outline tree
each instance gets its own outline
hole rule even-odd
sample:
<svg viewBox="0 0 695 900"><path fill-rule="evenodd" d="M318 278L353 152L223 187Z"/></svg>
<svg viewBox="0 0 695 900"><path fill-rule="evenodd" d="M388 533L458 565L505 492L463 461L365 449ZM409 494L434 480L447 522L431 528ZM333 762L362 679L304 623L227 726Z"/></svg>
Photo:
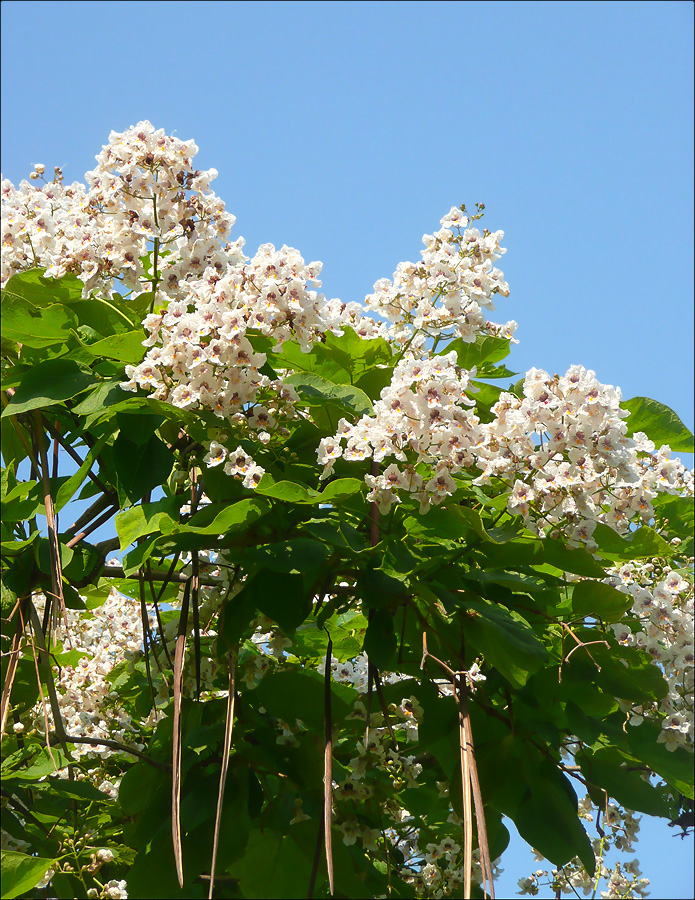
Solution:
<svg viewBox="0 0 695 900"><path fill-rule="evenodd" d="M3 527L3 896L126 897L480 896L491 893L495 867L509 840L504 817L557 868L549 878L556 891L608 881L609 896L640 896L646 885L635 866L601 867L607 844L629 848L636 829L635 811L681 821L692 802L692 477L670 451L692 451L693 438L671 409L645 397L628 400L578 365L560 377L535 368L502 390L515 324L493 325L482 312L509 289L497 267L503 233L477 228L484 209L451 208L416 263L401 263L392 279L378 281L364 308L320 296L320 263L306 263L295 249L264 244L250 260L229 236L234 220L208 186L216 173L192 168L196 147L143 124L110 138L84 185L65 186L59 168L52 182L3 184ZM63 531L57 515L78 499L93 502ZM117 538L94 542L94 531L113 519ZM596 837L582 824L595 816ZM533 876L521 888L538 892Z"/></svg>

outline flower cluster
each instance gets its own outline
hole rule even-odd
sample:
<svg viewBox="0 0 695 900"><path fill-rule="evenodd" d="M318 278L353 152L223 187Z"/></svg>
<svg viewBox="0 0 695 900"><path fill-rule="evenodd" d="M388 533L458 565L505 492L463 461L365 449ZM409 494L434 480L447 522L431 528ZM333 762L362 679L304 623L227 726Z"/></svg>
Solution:
<svg viewBox="0 0 695 900"><path fill-rule="evenodd" d="M475 453L482 473L473 483L481 485L494 480L502 489L509 488L508 510L523 517L525 526L537 533L550 527L565 534L571 543L588 543L598 521L621 533L627 533L632 524L648 523L654 516L652 501L659 492L692 493L688 474L678 460L671 460L669 447L663 447L653 457L654 444L642 433L627 436L626 411L620 407L621 390L599 383L593 371L573 365L564 376L550 376L544 370L530 369L523 383L523 399L504 391L493 408L495 421L481 426L485 439Z"/></svg>
<svg viewBox="0 0 695 900"><path fill-rule="evenodd" d="M481 308L494 309L493 296L498 293L506 297L510 293L502 272L491 264L507 251L498 245L504 234L501 230L493 233L470 227L463 208L453 207L440 221L442 228L433 234L422 236L425 246L420 263L403 262L398 265L392 280L384 278L376 282L373 293L366 297L365 306L386 318L391 324L389 335L396 345L407 344L411 353L424 352L427 356L426 343L428 338L459 338L472 343L480 332L499 333L499 326L489 328ZM516 328L516 322L510 322L501 328L510 338Z"/></svg>
<svg viewBox="0 0 695 900"><path fill-rule="evenodd" d="M476 404L467 394L471 372L461 369L456 362L456 352L422 361L411 357L404 359L396 366L390 385L382 390L380 399L374 405L374 416L363 416L354 426L342 419L335 437L321 439L317 454L319 463L324 465L323 479L331 474L336 459L341 458L351 461L372 458L376 463L392 457L403 465L390 464L382 474L365 476L370 492L367 499L378 503L381 512L387 512L393 503L400 502L399 491L409 493L420 502L421 512L441 502L457 489L451 475L475 463L475 449L482 440L480 421L469 408ZM425 479L415 468L420 462L430 466L430 477Z"/></svg>
<svg viewBox="0 0 695 900"><path fill-rule="evenodd" d="M613 632L621 644L647 651L659 667L669 686L668 694L650 707L636 706L622 701L622 707L629 713L631 725L639 725L644 718L657 719L662 729L659 739L671 751L680 746L692 747L694 730L693 711L694 668L695 656L693 649L693 603L692 560L687 561L681 570L674 569L663 560L655 559L650 561L636 561L610 571L608 582L633 598L632 610L620 622L613 625Z"/></svg>
<svg viewBox="0 0 695 900"><path fill-rule="evenodd" d="M47 277L59 278L70 272L84 282L84 297L94 290L109 292L118 280L129 290L138 292L165 282L169 297L186 296L188 279L200 277L203 263L225 269L229 259L238 259L242 249L238 243L221 247L235 221L208 187L217 174L216 170L198 171L191 166L198 149L194 142L172 138L145 121L121 133L113 132L97 158L97 167L85 175L89 188L77 183L64 188L60 169L56 169L55 182L36 185L23 180L18 190L8 181L3 181L3 252L2 285L13 273L29 267L45 267ZM149 244L155 242L158 268L147 272L145 262ZM39 165L34 174L42 176L46 167Z"/></svg>
<svg viewBox="0 0 695 900"><path fill-rule="evenodd" d="M88 612L66 609L69 643L80 658L76 663L61 666L56 682L58 701L65 730L70 735L94 739L95 744L76 744L72 754L75 759L94 756L106 759L115 752L111 747L97 744L99 739L113 740L139 749L143 747L131 716L119 701L119 696L110 677L115 667L134 659L141 653L143 642L140 602L112 590L103 604ZM53 724L53 712L40 701L29 714L31 725L41 731L45 730L45 717ZM114 797L118 788L107 779L99 783L100 789ZM37 595L34 599L39 610L45 602L44 595ZM100 770L93 770L94 779L100 779Z"/></svg>
<svg viewBox="0 0 695 900"><path fill-rule="evenodd" d="M336 436L322 439L316 456L324 466L323 479L331 474L336 459L381 461L391 456L405 465L390 464L380 475L367 475L368 499L377 502L382 513L400 500L399 492L409 493L420 502L421 513L455 493L457 486L453 476L464 468L477 467L481 473L472 481L476 486L493 482L508 495L508 510L523 517L526 526L537 533L548 530L565 534L570 544L589 543L598 521L624 534L632 524L648 523L654 516L653 500L659 492L692 495L692 477L677 460L670 459L670 448L662 447L653 455L654 444L639 432L629 438L619 389L599 383L594 372L575 365L563 376L550 376L542 370L531 369L523 382L523 398L503 391L492 409L495 419L483 424L472 409L476 401L468 396L470 377L476 373L458 368L454 352L428 360L404 359L397 365L390 385L383 390L371 416L363 416L354 426L342 419ZM426 462L431 469L427 481L415 467Z"/></svg>

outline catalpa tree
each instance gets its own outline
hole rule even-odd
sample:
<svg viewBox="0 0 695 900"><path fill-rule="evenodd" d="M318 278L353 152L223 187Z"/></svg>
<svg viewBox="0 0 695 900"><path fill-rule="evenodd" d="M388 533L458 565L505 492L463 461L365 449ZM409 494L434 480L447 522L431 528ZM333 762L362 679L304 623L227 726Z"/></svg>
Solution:
<svg viewBox="0 0 695 900"><path fill-rule="evenodd" d="M670 408L647 398L628 399L578 364L562 375L533 368L520 379L504 365L517 323L493 324L485 316L509 289L498 267L503 233L481 229L482 207L450 209L416 261L403 263L359 305L320 295L320 263L304 261L296 249L265 244L250 258L230 235L234 220L209 185L217 172L193 169L196 147L143 123L110 137L84 184L65 185L60 169L49 182L42 164L18 187L2 182L2 391L3 897L489 897L509 838L506 817L548 866L521 880L521 891L643 896L647 883L634 862L606 863L609 847L631 851L641 813L685 824L692 806L693 481L672 451L692 452L693 438Z"/></svg>

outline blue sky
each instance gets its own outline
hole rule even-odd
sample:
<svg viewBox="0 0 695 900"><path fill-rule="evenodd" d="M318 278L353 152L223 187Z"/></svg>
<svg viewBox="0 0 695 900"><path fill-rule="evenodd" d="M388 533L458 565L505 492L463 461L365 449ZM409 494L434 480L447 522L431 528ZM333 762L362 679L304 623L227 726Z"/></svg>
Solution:
<svg viewBox="0 0 695 900"><path fill-rule="evenodd" d="M520 323L509 367L520 373L533 366L563 373L573 363L593 368L601 381L622 387L624 397L651 396L669 405L693 428L693 5L686 2L244 2L5 2L2 6L2 173L17 184L37 162L64 167L66 181L81 180L109 135L143 119L200 145L197 166L220 170L213 187L238 218L233 237L244 235L250 253L263 242L296 246L307 260L321 259L325 295L359 301L403 259L418 259L422 233L431 232L452 205L486 203L486 227L504 230L507 254L500 262L512 290L491 318ZM679 842L667 827L644 822L637 851L654 896L693 897L687 856L693 841ZM506 860L500 895L511 896L517 879L536 866L515 850Z"/></svg>

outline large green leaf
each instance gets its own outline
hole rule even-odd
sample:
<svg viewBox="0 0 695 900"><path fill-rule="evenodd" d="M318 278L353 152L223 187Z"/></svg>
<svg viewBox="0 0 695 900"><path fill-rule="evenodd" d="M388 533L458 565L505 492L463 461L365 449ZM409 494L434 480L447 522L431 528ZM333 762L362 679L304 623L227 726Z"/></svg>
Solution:
<svg viewBox="0 0 695 900"><path fill-rule="evenodd" d="M316 505L338 502L363 490L363 483L357 479L351 478L336 479L328 484L321 493L307 486L291 481L283 481L275 482L265 474L254 492L260 495L290 503Z"/></svg>
<svg viewBox="0 0 695 900"><path fill-rule="evenodd" d="M260 830L252 830L242 858L231 865L228 871L237 879L243 896L251 900L272 897L281 897L293 900L306 897L307 887L311 878L311 860L300 849L291 834L284 835L278 831L270 829Z"/></svg>
<svg viewBox="0 0 695 900"><path fill-rule="evenodd" d="M602 634L595 629L586 628L575 632L584 641L597 641L603 638L609 638L607 647L602 643L588 647L586 651L579 650L573 655L572 660L584 653L582 662L590 676L604 692L614 697L639 703L653 701L663 698L668 692L668 685L658 667L646 652L619 645L612 638L611 634Z"/></svg>
<svg viewBox="0 0 695 900"><path fill-rule="evenodd" d="M487 662L495 668L515 687L522 687L530 675L542 668L548 658L547 650L526 621L521 615L489 601L466 594L463 598L463 603L470 613L465 619L464 630L465 635L484 656Z"/></svg>
<svg viewBox="0 0 695 900"><path fill-rule="evenodd" d="M624 757L614 747L594 751L584 750L577 757L595 802L602 807L605 803L604 790L626 808L654 816L670 818L670 810L663 791L643 779L640 772L629 766Z"/></svg>
<svg viewBox="0 0 695 900"><path fill-rule="evenodd" d="M605 578L605 572L601 565L584 549L566 547L560 540L545 538L543 542L543 549L545 562L563 571L594 578Z"/></svg>
<svg viewBox="0 0 695 900"><path fill-rule="evenodd" d="M475 342L468 343L459 338L452 341L440 351L438 355L448 354L452 351L456 352L458 365L465 369L469 370L475 366L483 368L484 364L491 365L505 358L510 353L510 340L499 338L488 335L478 335Z"/></svg>
<svg viewBox="0 0 695 900"><path fill-rule="evenodd" d="M153 503L144 504L132 507L117 514L115 518L115 524L120 543L120 550L124 550L139 537L159 531L164 523L173 523L173 519L177 519L180 506L180 498L166 498Z"/></svg>
<svg viewBox="0 0 695 900"><path fill-rule="evenodd" d="M278 671L273 676L263 679L254 692L257 703L265 708L268 714L294 724L295 717L302 720L309 728L319 733L323 733L324 723L324 698L325 690L324 677L315 671L297 667ZM333 723L337 724L352 711L352 705L357 696L356 691L350 686L333 682L331 686Z"/></svg>
<svg viewBox="0 0 695 900"><path fill-rule="evenodd" d="M58 404L70 399L84 391L95 382L94 376L80 367L74 360L62 358L41 362L24 375L11 401L1 415L14 415Z"/></svg>
<svg viewBox="0 0 695 900"><path fill-rule="evenodd" d="M120 378L115 380L110 380L97 383L81 402L74 407L73 412L78 415L82 416L86 416L97 413L101 413L104 409L122 402L128 396L119 385L125 378Z"/></svg>
<svg viewBox="0 0 695 900"><path fill-rule="evenodd" d="M11 277L3 291L4 303L13 297L20 297L38 307L52 306L81 300L84 284L75 275L68 274L59 279L43 277L45 269L36 268L17 273Z"/></svg>
<svg viewBox="0 0 695 900"><path fill-rule="evenodd" d="M277 622L283 631L290 633L305 620L311 609L312 596L306 591L303 578L300 574L281 573L270 569L263 569L246 583L235 599L239 603L249 603L270 618Z"/></svg>
<svg viewBox="0 0 695 900"><path fill-rule="evenodd" d="M591 874L595 869L595 859L590 840L578 816L576 796L569 781L550 760L543 758L531 745L525 745L521 768L517 775L525 786L525 793L518 807L511 816L522 838L557 866L563 866L577 855Z"/></svg>
<svg viewBox="0 0 695 900"><path fill-rule="evenodd" d="M112 460L117 472L119 494L122 492L130 503L136 502L146 494L166 481L173 468L175 460L173 453L156 435L152 434L144 445L140 446L121 433L117 438L113 446Z"/></svg>
<svg viewBox="0 0 695 900"><path fill-rule="evenodd" d="M19 852L2 850L2 892L1 896L4 900L18 897L33 890L43 878L47 871L56 865L54 860L31 856Z"/></svg>
<svg viewBox="0 0 695 900"><path fill-rule="evenodd" d="M250 549L244 553L244 562L258 564L273 571L291 574L305 574L314 572L322 566L330 554L330 550L323 542L307 538L295 538L288 541L277 542L258 546Z"/></svg>
<svg viewBox="0 0 695 900"><path fill-rule="evenodd" d="M96 357L104 357L117 360L126 363L136 364L143 360L147 349L141 345L146 336L142 329L121 334L112 335L89 345L88 352Z"/></svg>
<svg viewBox="0 0 695 900"><path fill-rule="evenodd" d="M81 292L82 283L78 282L78 289L69 275L65 280L42 279L40 270L30 270L12 276L2 292L2 329L4 338L38 349L67 342L71 332L77 325L77 320L73 312L61 304L77 293L77 297ZM50 312L45 308L50 305Z"/></svg>
<svg viewBox="0 0 695 900"><path fill-rule="evenodd" d="M610 585L595 581L581 581L575 585L572 597L572 605L575 612L582 617L591 616L602 619L607 622L618 622L627 610L631 608L634 598L629 594L621 592Z"/></svg>
<svg viewBox="0 0 695 900"><path fill-rule="evenodd" d="M369 623L365 635L363 649L372 663L379 669L388 669L395 656L397 648L397 639L394 629L393 617L386 609L377 609L370 612Z"/></svg>
<svg viewBox="0 0 695 900"><path fill-rule="evenodd" d="M694 798L693 753L680 746L673 750L669 750L664 742L659 742L661 727L656 723L644 721L637 727L627 726L627 739L630 750L637 759L645 763L671 786L690 799Z"/></svg>
<svg viewBox="0 0 695 900"><path fill-rule="evenodd" d="M373 409L371 401L367 395L360 389L351 385L339 384L329 381L316 374L310 373L305 374L297 373L285 379L286 383L294 387L297 391L304 404L310 407L321 407L328 403L336 404L351 414L358 416L371 413Z"/></svg>
<svg viewBox="0 0 695 900"><path fill-rule="evenodd" d="M313 373L336 384L353 384L370 372L377 370L377 366L391 363L392 353L389 345L383 338L371 339L360 338L349 326L341 337L328 332L323 342L314 344L310 351L306 353L293 341L284 342L280 351L269 356L269 362L276 368L286 367L296 373Z"/></svg>
<svg viewBox="0 0 695 900"><path fill-rule="evenodd" d="M163 520L161 527L163 533L169 535L189 534L206 535L223 535L243 530L254 521L267 513L269 508L267 503L261 498L248 498L232 504L211 504L198 511L187 523L181 523Z"/></svg>
<svg viewBox="0 0 695 900"><path fill-rule="evenodd" d="M694 446L693 435L674 411L667 406L657 401L643 397L636 397L621 403L622 407L630 411L630 415L627 420L628 433L643 432L658 446L667 444L675 451L694 453Z"/></svg>
<svg viewBox="0 0 695 900"><path fill-rule="evenodd" d="M598 546L598 552L602 557L615 562L627 562L638 559L661 557L670 558L674 555L675 548L666 541L650 527L643 526L628 535L622 536L606 525L599 523L594 530L593 537Z"/></svg>
<svg viewBox="0 0 695 900"><path fill-rule="evenodd" d="M5 337L32 348L42 348L58 344L65 344L69 339L71 330L76 326L77 322L71 311L59 305L52 309L50 314L17 296L9 296L7 287L4 294L2 310L3 326L3 333Z"/></svg>

